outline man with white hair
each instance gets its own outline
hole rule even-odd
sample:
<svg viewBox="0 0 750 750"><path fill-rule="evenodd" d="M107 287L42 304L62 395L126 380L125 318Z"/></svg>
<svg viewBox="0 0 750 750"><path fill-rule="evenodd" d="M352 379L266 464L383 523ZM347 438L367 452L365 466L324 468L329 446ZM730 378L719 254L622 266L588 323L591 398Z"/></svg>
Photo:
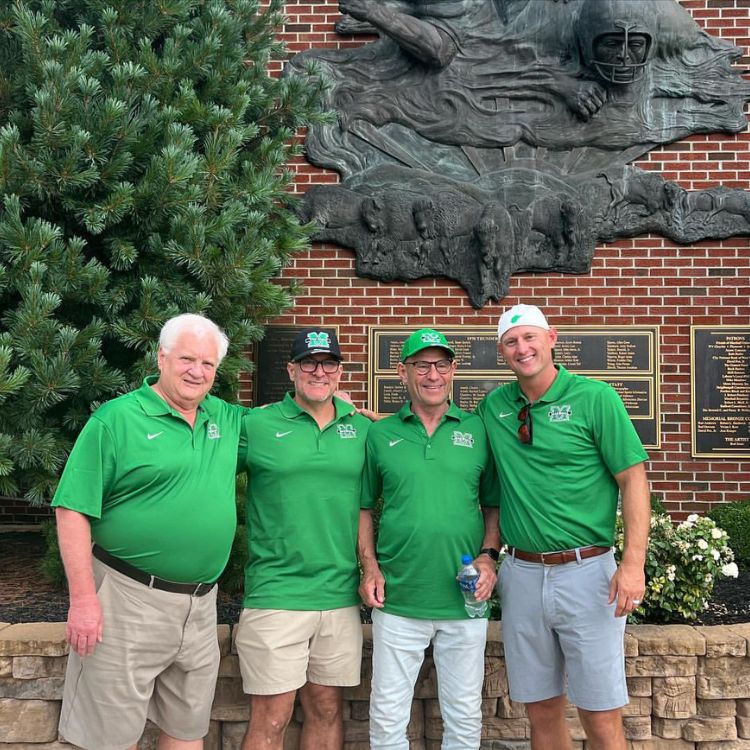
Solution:
<svg viewBox="0 0 750 750"><path fill-rule="evenodd" d="M650 518L649 491L644 465L647 456L619 396L609 384L569 373L552 359L557 335L538 306L519 304L502 314L498 328L498 349L517 379L490 392L476 409L485 424L500 476L500 524L503 541L509 548L499 574L505 652L511 699L525 703L531 725L531 750L573 750L565 719L566 693L577 709L590 747L599 750L626 750L621 707L629 702L624 669L624 617L640 604L645 588L644 567ZM621 497L626 544L618 567L612 552L619 493Z"/></svg>
<svg viewBox="0 0 750 750"><path fill-rule="evenodd" d="M207 732L219 661L216 633L216 581L228 560L236 526L235 477L241 419L246 410L209 395L218 367L228 348L227 336L210 320L200 315L183 314L169 320L161 330L158 355L159 375L147 377L139 389L105 403L91 416L74 445L54 497L59 540L70 593L66 635L70 648L59 732L68 741L88 750L123 750L136 747L148 717L160 728L159 750L200 750Z"/></svg>

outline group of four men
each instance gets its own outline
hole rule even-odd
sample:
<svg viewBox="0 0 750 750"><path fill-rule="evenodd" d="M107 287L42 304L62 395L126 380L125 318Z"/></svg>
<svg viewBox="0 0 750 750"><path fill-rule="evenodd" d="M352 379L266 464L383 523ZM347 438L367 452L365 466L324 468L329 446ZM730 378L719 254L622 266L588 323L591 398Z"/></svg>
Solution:
<svg viewBox="0 0 750 750"><path fill-rule="evenodd" d="M498 328L498 349L517 379L491 392L471 415L452 403L452 382L457 366L453 347L439 331L421 328L406 339L397 368L409 398L398 413L373 423L337 395L343 360L335 334L317 329L302 330L294 340L287 369L293 389L282 401L257 410L230 405L208 394L229 342L210 320L190 313L168 320L160 335L157 377L147 378L142 387L97 409L71 453L54 499L61 549L71 592L66 634L71 647L60 726L64 739L91 750L134 749L148 717L160 727L159 750L199 750L208 727L219 657L216 636L216 582L228 558L235 529L234 472L247 471L246 523L248 548L243 608L236 637L244 690L251 696L251 714L241 750L281 750L298 691L304 715L302 750L339 750L343 746L342 687L359 684L361 657L360 599L373 610L373 668L369 739L372 749L405 750L413 689L428 645L432 642L446 749L479 748L486 618L469 618L455 577L463 554L471 554L478 572L476 600L488 600L496 584L500 534L508 550L500 570L503 634L511 697L526 704L534 750L571 748L565 721L566 692L577 708L592 749L625 750L620 708L627 702L623 652L624 616L641 602L649 518L646 455L619 398L610 386L569 373L552 360L557 334L537 307L519 304L502 315ZM611 550L619 494L626 528L625 550L618 568ZM382 499L376 546L372 508Z"/></svg>

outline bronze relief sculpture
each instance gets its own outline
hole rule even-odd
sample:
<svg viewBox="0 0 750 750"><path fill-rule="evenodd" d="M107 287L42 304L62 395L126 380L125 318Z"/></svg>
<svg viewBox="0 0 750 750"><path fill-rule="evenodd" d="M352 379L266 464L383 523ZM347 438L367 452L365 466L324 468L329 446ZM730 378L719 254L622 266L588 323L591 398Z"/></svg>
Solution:
<svg viewBox="0 0 750 750"><path fill-rule="evenodd" d="M750 98L750 83L733 64L742 54L738 48L703 31L677 0L340 0L339 34L378 33L378 40L353 49L312 49L293 58L285 71L292 75L324 75L331 83L326 106L337 114L334 122L312 126L305 142L310 162L340 172L342 183L312 187L306 194L300 217L317 223L316 237L354 249L358 275L386 281L442 275L459 281L476 307L505 295L512 272L553 270L574 273L588 272L597 242L654 231L681 243L750 233L750 193L721 187L690 192L660 176L628 165L654 148L698 133L739 132L747 128L744 106Z"/></svg>

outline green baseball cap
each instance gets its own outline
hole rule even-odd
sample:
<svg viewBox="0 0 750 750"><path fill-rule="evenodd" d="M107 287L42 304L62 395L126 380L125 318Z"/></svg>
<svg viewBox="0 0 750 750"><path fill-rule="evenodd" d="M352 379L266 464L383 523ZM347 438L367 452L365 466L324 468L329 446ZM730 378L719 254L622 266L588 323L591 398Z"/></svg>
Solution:
<svg viewBox="0 0 750 750"><path fill-rule="evenodd" d="M444 349L450 354L452 358L456 356L452 347L448 344L447 340L443 334L431 328L423 328L412 333L406 340L403 345L400 358L401 363L411 356L427 348L434 347L438 347Z"/></svg>

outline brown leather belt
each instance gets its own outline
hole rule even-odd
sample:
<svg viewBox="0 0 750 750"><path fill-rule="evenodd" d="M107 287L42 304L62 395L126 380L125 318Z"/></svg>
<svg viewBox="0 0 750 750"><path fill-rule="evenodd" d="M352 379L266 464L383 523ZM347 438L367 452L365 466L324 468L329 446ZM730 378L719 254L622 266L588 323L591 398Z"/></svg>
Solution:
<svg viewBox="0 0 750 750"><path fill-rule="evenodd" d="M216 583L181 583L159 578L137 568L126 561L112 555L98 545L93 545L92 553L95 557L108 566L130 578L151 588L177 593L187 594L193 596L201 597L209 593L214 587Z"/></svg>
<svg viewBox="0 0 750 750"><path fill-rule="evenodd" d="M576 561L579 559L586 559L604 554L610 551L611 547L597 546L589 546L576 549L572 549L545 553L536 553L526 552L513 547L508 547L508 554L517 559L528 562L539 563L545 565L558 565Z"/></svg>

